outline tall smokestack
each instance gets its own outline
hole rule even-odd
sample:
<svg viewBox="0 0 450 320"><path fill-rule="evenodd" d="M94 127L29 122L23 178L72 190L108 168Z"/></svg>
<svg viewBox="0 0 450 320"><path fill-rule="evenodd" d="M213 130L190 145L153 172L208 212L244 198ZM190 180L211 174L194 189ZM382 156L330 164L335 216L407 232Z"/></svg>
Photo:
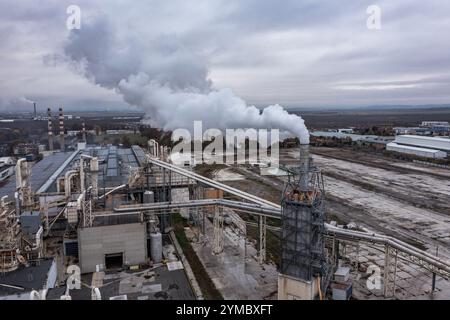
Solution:
<svg viewBox="0 0 450 320"><path fill-rule="evenodd" d="M37 115L36 104L37 103L33 102L34 108L34 119L37 119Z"/></svg>
<svg viewBox="0 0 450 320"><path fill-rule="evenodd" d="M49 107L47 111L48 119L48 134L49 150L52 151L53 151L53 136L52 121L52 117L51 110Z"/></svg>
<svg viewBox="0 0 450 320"><path fill-rule="evenodd" d="M61 151L65 152L65 144L64 127L64 120L63 109L61 108L59 108L59 127L60 145Z"/></svg>
<svg viewBox="0 0 450 320"><path fill-rule="evenodd" d="M83 122L82 125L82 140L85 142L87 142L86 137L86 133L85 122Z"/></svg>
<svg viewBox="0 0 450 320"><path fill-rule="evenodd" d="M307 173L308 172L310 168L309 149L309 144L300 144L300 169L303 174L301 174L300 179L300 188L303 192L308 190L308 183L309 177Z"/></svg>

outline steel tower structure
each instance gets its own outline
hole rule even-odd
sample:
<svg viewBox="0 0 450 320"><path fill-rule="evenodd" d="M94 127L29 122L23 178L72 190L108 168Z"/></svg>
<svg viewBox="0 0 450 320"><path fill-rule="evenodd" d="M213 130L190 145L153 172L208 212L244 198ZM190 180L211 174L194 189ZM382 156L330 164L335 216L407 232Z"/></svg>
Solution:
<svg viewBox="0 0 450 320"><path fill-rule="evenodd" d="M315 289L319 292L326 287L327 263L324 240L325 226L324 199L324 189L322 173L313 163L309 156L309 145L301 145L300 152L300 167L287 169L289 174L282 199L282 215L281 248L282 252L280 274L295 282L296 281L311 285L307 294L299 294L298 299L313 299L315 295Z"/></svg>

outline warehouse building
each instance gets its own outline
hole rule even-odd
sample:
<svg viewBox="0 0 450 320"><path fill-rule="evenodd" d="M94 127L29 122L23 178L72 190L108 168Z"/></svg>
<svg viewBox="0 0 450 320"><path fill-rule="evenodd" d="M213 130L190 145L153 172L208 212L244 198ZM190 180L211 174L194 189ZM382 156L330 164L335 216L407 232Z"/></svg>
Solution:
<svg viewBox="0 0 450 320"><path fill-rule="evenodd" d="M391 142L393 143L389 143L386 147L386 150L391 151L407 154L410 154L422 157L429 158L441 159L446 157L447 155L445 152L437 150L426 148L414 147L402 145L400 145L394 142Z"/></svg>
<svg viewBox="0 0 450 320"><path fill-rule="evenodd" d="M450 152L450 139L434 137L427 137L412 135L402 135L396 137L395 141L392 142L386 145L386 150L391 151L403 153L416 155L421 157L441 159L447 157Z"/></svg>

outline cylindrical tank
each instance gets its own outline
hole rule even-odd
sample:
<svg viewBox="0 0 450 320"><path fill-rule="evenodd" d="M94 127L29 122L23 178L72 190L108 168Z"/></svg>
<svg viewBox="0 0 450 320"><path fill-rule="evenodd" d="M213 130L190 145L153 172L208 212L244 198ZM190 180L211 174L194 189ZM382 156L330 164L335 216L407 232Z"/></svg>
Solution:
<svg viewBox="0 0 450 320"><path fill-rule="evenodd" d="M150 236L150 240L151 250L150 252L153 263L160 263L162 260L162 234L159 232L155 233L151 233Z"/></svg>
<svg viewBox="0 0 450 320"><path fill-rule="evenodd" d="M150 203L154 203L154 195L153 191L145 191L144 194L143 199L143 203L149 204Z"/></svg>

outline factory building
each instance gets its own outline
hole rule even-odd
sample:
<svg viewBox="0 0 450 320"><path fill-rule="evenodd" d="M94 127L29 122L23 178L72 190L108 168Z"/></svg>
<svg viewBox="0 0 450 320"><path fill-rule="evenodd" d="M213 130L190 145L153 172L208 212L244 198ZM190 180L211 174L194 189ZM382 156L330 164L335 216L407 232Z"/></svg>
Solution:
<svg viewBox="0 0 450 320"><path fill-rule="evenodd" d="M427 137L412 135L400 135L402 136L396 136L396 140L386 145L386 150L391 151L403 153L416 155L421 157L441 159L447 157L450 152L450 139L446 138L432 137Z"/></svg>
<svg viewBox="0 0 450 320"><path fill-rule="evenodd" d="M444 135L448 135L450 132L450 126L449 122L443 121L423 121L419 127L394 127L393 129L396 135L419 135L423 136Z"/></svg>
<svg viewBox="0 0 450 320"><path fill-rule="evenodd" d="M128 215L126 223L115 218L116 221L111 221L106 217L96 217L95 223L98 225L88 228L82 228L78 229L79 248L80 266L83 273L95 272L99 265L102 269L111 270L116 268L120 269L124 265L138 265L147 261L147 247L146 226L144 222L140 220L138 214L130 217Z"/></svg>
<svg viewBox="0 0 450 320"><path fill-rule="evenodd" d="M91 299L91 291L68 294L70 290L64 286L54 291L54 268L39 268L39 263L44 262L48 254L48 241L54 237L58 238L57 254L68 263L75 260L83 276L102 279L102 273L126 270L141 270L162 262L163 246L166 253L164 258L170 266L156 266L159 272L149 271L145 275L150 281L141 274L137 273L135 280L141 284L136 288L127 288L128 275L120 285L102 288L98 293L107 298L128 297L135 299L153 291L172 298L194 299L194 295L183 269L173 251L169 234L160 232L170 223L157 214L149 215L139 210L134 212L116 213L115 209L122 205L145 203L170 199L170 190L160 187L161 179L145 179L142 169L147 157L141 147L119 148L111 145L105 146L90 145L73 152L55 152L33 165L23 159L19 160L16 166L16 179L9 179L0 189L1 198L0 207L0 273L7 274L0 282L8 286L13 283L20 284L24 274L39 272L39 285L23 282L24 290L19 297L14 290L0 290L0 299L44 299L47 293L49 298L71 299L72 295L81 299ZM145 191L151 184L155 191ZM180 290L173 291L168 288L176 287ZM166 182L171 178L166 174ZM44 279L49 279L44 287Z"/></svg>
<svg viewBox="0 0 450 320"><path fill-rule="evenodd" d="M393 143L389 143L386 147L386 150L401 153L414 155L426 158L442 159L446 157L447 155L445 152L438 150L426 148L408 146L406 145L401 145L394 142L391 142Z"/></svg>
<svg viewBox="0 0 450 320"><path fill-rule="evenodd" d="M422 127L441 126L450 126L449 122L445 121L423 121L421 124Z"/></svg>
<svg viewBox="0 0 450 320"><path fill-rule="evenodd" d="M427 127L394 127L393 129L396 135L417 135L428 136L432 134L432 131Z"/></svg>
<svg viewBox="0 0 450 320"><path fill-rule="evenodd" d="M421 127L429 128L430 131L434 134L438 134L447 133L447 135L450 131L450 123L446 121L424 121L421 123Z"/></svg>

